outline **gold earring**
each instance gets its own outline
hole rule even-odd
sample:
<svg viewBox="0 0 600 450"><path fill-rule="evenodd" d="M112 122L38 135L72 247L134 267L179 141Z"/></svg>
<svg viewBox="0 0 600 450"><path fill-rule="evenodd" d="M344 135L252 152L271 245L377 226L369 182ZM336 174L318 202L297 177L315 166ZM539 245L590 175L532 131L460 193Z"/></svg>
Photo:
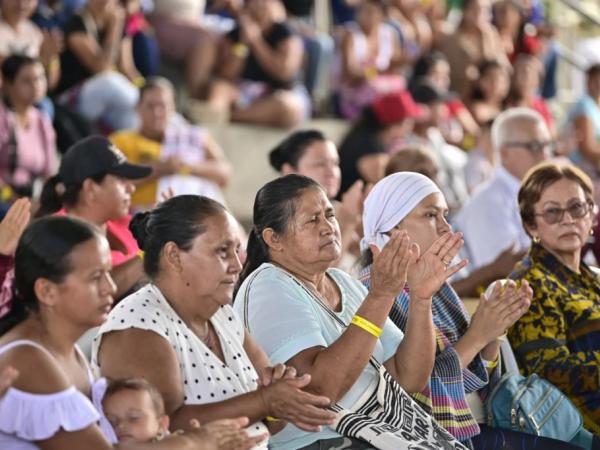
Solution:
<svg viewBox="0 0 600 450"><path fill-rule="evenodd" d="M535 244L539 244L540 242L540 238L538 236L534 236L532 239Z"/></svg>

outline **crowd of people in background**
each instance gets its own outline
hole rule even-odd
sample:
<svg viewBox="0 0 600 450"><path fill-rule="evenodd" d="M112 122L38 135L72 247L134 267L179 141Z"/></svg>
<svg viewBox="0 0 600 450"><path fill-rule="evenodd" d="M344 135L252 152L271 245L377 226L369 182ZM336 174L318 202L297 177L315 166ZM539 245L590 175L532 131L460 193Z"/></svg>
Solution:
<svg viewBox="0 0 600 450"><path fill-rule="evenodd" d="M405 449L396 415L402 407L420 419L421 435L434 449L572 449L575 444L493 426L485 404L503 374L501 342L508 339L522 374L544 377L573 402L593 436L592 448L600 448L600 251L598 205L600 198L600 56L586 67L582 96L560 103L556 31L538 0L330 0L331 28L325 33L314 21L318 1L301 0L0 0L0 449L79 448L243 450L254 449ZM250 225L226 208L228 183L251 169L232 165L210 127L233 122L280 129L285 136L267 155L278 176L244 198L255 207ZM378 424L388 443L343 422L368 416L382 392L386 398ZM339 143L307 121L324 116L345 121L347 131ZM480 298L471 316L462 300L466 298Z"/></svg>

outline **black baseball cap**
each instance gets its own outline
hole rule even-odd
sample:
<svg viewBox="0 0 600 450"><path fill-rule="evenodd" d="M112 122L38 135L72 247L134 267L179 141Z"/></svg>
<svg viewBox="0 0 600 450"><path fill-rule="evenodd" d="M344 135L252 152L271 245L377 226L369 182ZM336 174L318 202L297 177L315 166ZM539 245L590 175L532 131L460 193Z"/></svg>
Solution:
<svg viewBox="0 0 600 450"><path fill-rule="evenodd" d="M69 148L62 158L59 170L59 177L63 183L79 183L90 177L102 174L110 174L129 179L139 179L149 176L152 171L151 167L129 163L124 155L110 140L103 136L95 135L80 140Z"/></svg>

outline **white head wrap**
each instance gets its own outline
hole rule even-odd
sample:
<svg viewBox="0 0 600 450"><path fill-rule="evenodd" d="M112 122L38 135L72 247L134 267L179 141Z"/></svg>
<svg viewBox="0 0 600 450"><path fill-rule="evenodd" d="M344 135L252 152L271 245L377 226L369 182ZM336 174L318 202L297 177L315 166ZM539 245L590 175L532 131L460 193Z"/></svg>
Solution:
<svg viewBox="0 0 600 450"><path fill-rule="evenodd" d="M363 215L363 222L364 236L360 243L361 251L367 250L370 244L374 244L381 250L390 238L386 233L393 229L400 222L426 197L434 193L442 193L437 185L427 177L418 173L410 172L399 172L390 175L379 181L373 188L365 200Z"/></svg>

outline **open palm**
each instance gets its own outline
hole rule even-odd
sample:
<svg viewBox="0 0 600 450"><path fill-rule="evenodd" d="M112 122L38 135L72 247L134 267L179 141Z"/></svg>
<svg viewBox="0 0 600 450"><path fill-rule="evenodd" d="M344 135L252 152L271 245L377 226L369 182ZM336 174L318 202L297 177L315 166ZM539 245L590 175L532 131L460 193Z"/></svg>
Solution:
<svg viewBox="0 0 600 450"><path fill-rule="evenodd" d="M29 222L31 215L30 209L32 204L28 198L20 198L11 206L6 215L0 224L0 254L7 255L13 255L17 246L17 244L25 228Z"/></svg>
<svg viewBox="0 0 600 450"><path fill-rule="evenodd" d="M430 298L437 292L448 278L466 265L467 261L463 260L453 266L448 266L452 261L464 243L462 239L462 234L458 233L448 232L443 235L431 245L431 247L421 255L417 246L416 250L418 255L414 264L410 265L408 269L407 279L412 294L418 298Z"/></svg>

